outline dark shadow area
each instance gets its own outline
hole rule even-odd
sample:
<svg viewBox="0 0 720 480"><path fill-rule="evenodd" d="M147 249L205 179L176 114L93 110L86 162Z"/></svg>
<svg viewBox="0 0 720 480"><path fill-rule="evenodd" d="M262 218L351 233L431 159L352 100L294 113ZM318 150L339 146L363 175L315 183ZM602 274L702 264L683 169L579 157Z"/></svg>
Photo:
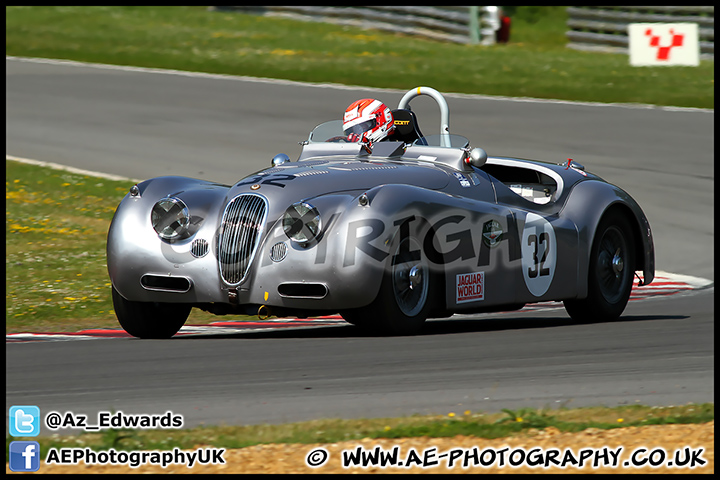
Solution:
<svg viewBox="0 0 720 480"><path fill-rule="evenodd" d="M475 333L516 330L563 327L569 327L602 323L618 323L663 320L684 320L690 317L683 315L636 315L624 316L612 322L577 322L566 316L542 316L528 312L521 317L499 318L484 318L480 316L474 318L446 319L436 319L427 321L423 328L416 336L426 336L468 333ZM371 332L355 326L348 324L346 325L331 325L307 327L286 327L277 330L215 334L191 334L174 337L173 340L242 339L258 338L267 339L278 338L382 338L388 335Z"/></svg>

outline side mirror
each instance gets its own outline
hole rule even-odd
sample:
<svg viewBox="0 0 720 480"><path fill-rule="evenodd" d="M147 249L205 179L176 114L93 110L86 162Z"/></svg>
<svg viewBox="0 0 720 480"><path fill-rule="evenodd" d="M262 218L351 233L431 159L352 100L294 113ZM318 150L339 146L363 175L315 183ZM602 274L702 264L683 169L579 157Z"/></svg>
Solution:
<svg viewBox="0 0 720 480"><path fill-rule="evenodd" d="M466 163L478 168L482 167L486 163L487 159L487 153L481 148L477 147L470 151L469 156L465 160Z"/></svg>
<svg viewBox="0 0 720 480"><path fill-rule="evenodd" d="M273 166L278 166L290 161L290 160L289 156L283 153L274 156L271 162L272 167Z"/></svg>

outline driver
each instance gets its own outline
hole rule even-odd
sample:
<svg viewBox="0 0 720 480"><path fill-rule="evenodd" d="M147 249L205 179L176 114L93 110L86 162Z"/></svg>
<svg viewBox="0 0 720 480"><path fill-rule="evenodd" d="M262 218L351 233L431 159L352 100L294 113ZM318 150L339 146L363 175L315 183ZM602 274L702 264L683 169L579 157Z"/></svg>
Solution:
<svg viewBox="0 0 720 480"><path fill-rule="evenodd" d="M362 99L353 103L346 109L343 119L343 132L347 137L347 142L367 142L371 144L381 141L393 133L395 128L393 116L389 108L378 100L372 99Z"/></svg>

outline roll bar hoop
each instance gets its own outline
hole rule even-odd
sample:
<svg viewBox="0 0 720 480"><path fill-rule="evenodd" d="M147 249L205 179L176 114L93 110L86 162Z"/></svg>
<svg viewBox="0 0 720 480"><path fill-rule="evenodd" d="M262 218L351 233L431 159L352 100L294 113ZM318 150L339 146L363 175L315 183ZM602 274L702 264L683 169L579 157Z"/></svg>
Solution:
<svg viewBox="0 0 720 480"><path fill-rule="evenodd" d="M421 95L427 95L433 98L440 108L441 123L440 127L441 143L442 147L450 147L451 145L449 134L449 109L447 103L441 93L430 87L419 86L409 91L403 96L398 105L397 109L404 109L408 108L410 100Z"/></svg>

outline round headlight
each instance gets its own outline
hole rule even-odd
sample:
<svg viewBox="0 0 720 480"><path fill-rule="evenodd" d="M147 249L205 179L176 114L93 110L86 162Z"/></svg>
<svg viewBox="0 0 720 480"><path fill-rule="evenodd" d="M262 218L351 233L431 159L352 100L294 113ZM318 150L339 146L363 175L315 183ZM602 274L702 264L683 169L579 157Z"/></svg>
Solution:
<svg viewBox="0 0 720 480"><path fill-rule="evenodd" d="M190 217L188 208L182 200L172 197L167 197L157 202L154 206L151 213L151 222L154 229L161 238L167 240L172 240L180 238L187 232L190 221Z"/></svg>
<svg viewBox="0 0 720 480"><path fill-rule="evenodd" d="M317 237L321 230L321 219L318 210L313 206L307 203L299 202L290 206L283 215L282 224L285 234L292 240L299 243L308 243Z"/></svg>

